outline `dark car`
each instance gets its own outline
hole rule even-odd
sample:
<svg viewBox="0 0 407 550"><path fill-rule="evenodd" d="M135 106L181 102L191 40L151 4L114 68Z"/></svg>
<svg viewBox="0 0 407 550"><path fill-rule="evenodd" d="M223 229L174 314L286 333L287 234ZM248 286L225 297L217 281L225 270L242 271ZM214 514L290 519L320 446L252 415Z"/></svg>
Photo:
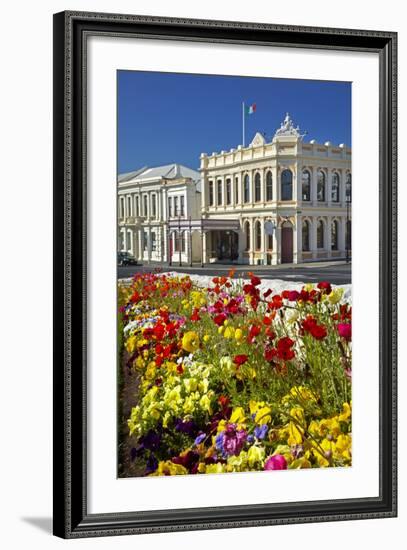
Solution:
<svg viewBox="0 0 407 550"><path fill-rule="evenodd" d="M118 253L118 265L121 266L135 265L137 264L137 260L128 252L126 252L122 251Z"/></svg>

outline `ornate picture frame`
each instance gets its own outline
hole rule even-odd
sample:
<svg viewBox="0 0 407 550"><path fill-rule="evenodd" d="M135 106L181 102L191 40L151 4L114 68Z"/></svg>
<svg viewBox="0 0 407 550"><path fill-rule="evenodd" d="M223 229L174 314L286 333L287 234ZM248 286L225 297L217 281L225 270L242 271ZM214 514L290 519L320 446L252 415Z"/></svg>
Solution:
<svg viewBox="0 0 407 550"><path fill-rule="evenodd" d="M393 32L290 26L268 24L168 18L66 11L54 16L54 535L65 538L86 537L313 522L393 517L397 515L397 325L397 229L396 224L397 188L397 34ZM376 53L379 59L379 192L380 289L379 302L379 450L379 496L331 500L250 504L208 507L117 512L94 514L88 512L87 353L87 253L87 42L90 37L100 35L119 38L132 37L189 42L223 43L318 50L330 50Z"/></svg>

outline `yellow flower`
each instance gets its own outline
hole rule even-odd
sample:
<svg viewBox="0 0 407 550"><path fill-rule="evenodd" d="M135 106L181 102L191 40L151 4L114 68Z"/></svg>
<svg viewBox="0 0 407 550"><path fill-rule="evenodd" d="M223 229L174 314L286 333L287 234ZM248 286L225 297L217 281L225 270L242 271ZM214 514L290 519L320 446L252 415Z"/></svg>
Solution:
<svg viewBox="0 0 407 550"><path fill-rule="evenodd" d="M234 330L233 327L228 326L225 330L223 336L228 339L233 338L234 334Z"/></svg>
<svg viewBox="0 0 407 550"><path fill-rule="evenodd" d="M160 476L161 475L184 475L188 474L188 470L182 465L173 463L173 462L169 460L167 461L160 461L157 470L152 475Z"/></svg>
<svg viewBox="0 0 407 550"><path fill-rule="evenodd" d="M199 337L197 333L193 331L189 331L184 334L182 341L182 346L184 350L190 353L192 353L196 351L199 347Z"/></svg>
<svg viewBox="0 0 407 550"><path fill-rule="evenodd" d="M216 464L212 464L206 465L205 473L222 473L226 471L226 467L224 464L220 463L214 463Z"/></svg>
<svg viewBox="0 0 407 550"><path fill-rule="evenodd" d="M342 412L338 417L339 421L348 421L351 415L351 408L349 404L347 403L343 403L343 407Z"/></svg>
<svg viewBox="0 0 407 550"><path fill-rule="evenodd" d="M255 464L263 461L265 456L265 450L263 447L259 447L255 445L252 445L247 453L247 457L248 461L250 467L253 467Z"/></svg>
<svg viewBox="0 0 407 550"><path fill-rule="evenodd" d="M233 423L242 423L246 420L244 410L242 407L237 407L235 408L234 408L230 417L230 422Z"/></svg>
<svg viewBox="0 0 407 550"><path fill-rule="evenodd" d="M265 424L271 421L271 411L270 407L266 406L265 406L257 410L257 412L255 418L255 422L258 424Z"/></svg>
<svg viewBox="0 0 407 550"><path fill-rule="evenodd" d="M344 293L344 289L340 287L335 287L332 291L327 298L331 304L336 304L341 301L342 297Z"/></svg>
<svg viewBox="0 0 407 550"><path fill-rule="evenodd" d="M221 336L223 334L224 330L224 326L219 326L218 328L218 332Z"/></svg>
<svg viewBox="0 0 407 550"><path fill-rule="evenodd" d="M205 334L203 338L203 340L206 344L210 339L210 335L206 334Z"/></svg>
<svg viewBox="0 0 407 550"><path fill-rule="evenodd" d="M135 348L136 342L136 336L133 335L127 339L125 346L127 351L129 354L133 353Z"/></svg>
<svg viewBox="0 0 407 550"><path fill-rule="evenodd" d="M241 342L243 340L244 336L242 329L238 328L235 331L234 336L237 341L237 342Z"/></svg>

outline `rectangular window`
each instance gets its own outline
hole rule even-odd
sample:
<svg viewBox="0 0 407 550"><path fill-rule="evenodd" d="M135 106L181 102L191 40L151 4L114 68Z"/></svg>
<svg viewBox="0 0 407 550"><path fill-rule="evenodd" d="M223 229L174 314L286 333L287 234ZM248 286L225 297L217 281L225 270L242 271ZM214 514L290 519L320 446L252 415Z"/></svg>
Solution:
<svg viewBox="0 0 407 550"><path fill-rule="evenodd" d="M151 232L151 250L156 252L157 248L156 233L155 232Z"/></svg>
<svg viewBox="0 0 407 550"><path fill-rule="evenodd" d="M155 218L156 218L156 210L157 212L156 203L156 196L154 193L151 197L152 205L151 203L152 209L152 217Z"/></svg>
<svg viewBox="0 0 407 550"><path fill-rule="evenodd" d="M139 206L139 196L136 196L135 199L135 213L136 217L139 217L140 213Z"/></svg>
<svg viewBox="0 0 407 550"><path fill-rule="evenodd" d="M170 219L173 215L172 206L172 197L169 197L168 200L168 212Z"/></svg>
<svg viewBox="0 0 407 550"><path fill-rule="evenodd" d="M235 179L235 204L238 204L239 200L239 179L237 176Z"/></svg>
<svg viewBox="0 0 407 550"><path fill-rule="evenodd" d="M226 204L229 205L231 204L231 181L232 180L228 179L226 181Z"/></svg>
<svg viewBox="0 0 407 550"><path fill-rule="evenodd" d="M124 214L125 206L124 199L122 196L120 199L120 218L124 218L125 212Z"/></svg>
<svg viewBox="0 0 407 550"><path fill-rule="evenodd" d="M132 207L131 198L129 195L127 198L127 216L132 216Z"/></svg>
<svg viewBox="0 0 407 550"><path fill-rule="evenodd" d="M214 185L212 181L210 181L209 184L209 206L213 206L214 204L214 192L213 185Z"/></svg>
<svg viewBox="0 0 407 550"><path fill-rule="evenodd" d="M270 233L267 237L267 246L268 250L272 250L273 248L273 235L270 235Z"/></svg>
<svg viewBox="0 0 407 550"><path fill-rule="evenodd" d="M143 215L146 217L148 217L148 197L149 196L145 195L143 197Z"/></svg>
<svg viewBox="0 0 407 550"><path fill-rule="evenodd" d="M180 214L183 218L185 214L185 199L184 195L181 195L180 198Z"/></svg>
<svg viewBox="0 0 407 550"><path fill-rule="evenodd" d="M222 182L223 181L219 180L217 182L217 205L222 205L223 202L222 197Z"/></svg>
<svg viewBox="0 0 407 550"><path fill-rule="evenodd" d="M143 250L146 251L147 251L148 247L148 234L145 230L143 233Z"/></svg>
<svg viewBox="0 0 407 550"><path fill-rule="evenodd" d="M176 216L176 218L179 214L179 208L178 201L178 197L176 197L178 196L174 197L174 216Z"/></svg>

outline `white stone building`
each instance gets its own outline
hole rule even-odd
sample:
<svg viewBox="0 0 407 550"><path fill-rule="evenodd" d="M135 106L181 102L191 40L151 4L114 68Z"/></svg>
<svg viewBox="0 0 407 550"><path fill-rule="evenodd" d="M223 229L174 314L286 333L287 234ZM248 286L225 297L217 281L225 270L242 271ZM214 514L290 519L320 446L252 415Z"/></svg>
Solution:
<svg viewBox="0 0 407 550"><path fill-rule="evenodd" d="M141 263L177 261L185 263L191 261L191 251L193 261L200 261L200 240L199 235L186 231L184 225L189 226L189 220L200 218L200 173L182 165L172 164L153 168L145 167L136 171L119 175L118 180L118 251L129 251Z"/></svg>
<svg viewBox="0 0 407 550"><path fill-rule="evenodd" d="M351 239L351 149L343 144L336 146L329 142L320 145L314 141L304 142L303 136L288 114L270 143L258 132L249 146L207 155L201 153L201 214L204 232L203 241L203 263L230 260L250 264L268 264L293 263L344 258L350 255ZM223 224L223 229L211 229L209 225L217 220ZM239 229L234 228L237 219Z"/></svg>

